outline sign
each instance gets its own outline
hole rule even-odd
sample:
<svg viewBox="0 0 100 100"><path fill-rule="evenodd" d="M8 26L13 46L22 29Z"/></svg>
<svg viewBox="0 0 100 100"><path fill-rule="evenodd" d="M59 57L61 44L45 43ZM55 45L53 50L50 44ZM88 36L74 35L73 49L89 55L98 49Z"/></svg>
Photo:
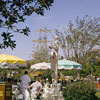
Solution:
<svg viewBox="0 0 100 100"><path fill-rule="evenodd" d="M0 100L11 100L12 91L12 87L11 84L5 83L0 83Z"/></svg>

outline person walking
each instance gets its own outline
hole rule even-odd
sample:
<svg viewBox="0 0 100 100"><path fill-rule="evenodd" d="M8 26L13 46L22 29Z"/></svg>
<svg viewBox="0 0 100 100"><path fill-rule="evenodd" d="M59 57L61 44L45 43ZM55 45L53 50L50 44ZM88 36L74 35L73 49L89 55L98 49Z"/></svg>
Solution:
<svg viewBox="0 0 100 100"><path fill-rule="evenodd" d="M40 79L36 79L35 83L34 81L29 87L28 85L28 88L32 88L31 91L31 99L34 100L39 99L40 100L40 97L39 96L42 89L42 83L41 85ZM39 97L39 98L38 99L38 97Z"/></svg>
<svg viewBox="0 0 100 100"><path fill-rule="evenodd" d="M31 80L29 76L28 75L28 71L26 71L25 70L24 75L23 74L20 78L20 84L21 92L23 96L24 100L29 100L29 94L27 92L27 88L31 82Z"/></svg>

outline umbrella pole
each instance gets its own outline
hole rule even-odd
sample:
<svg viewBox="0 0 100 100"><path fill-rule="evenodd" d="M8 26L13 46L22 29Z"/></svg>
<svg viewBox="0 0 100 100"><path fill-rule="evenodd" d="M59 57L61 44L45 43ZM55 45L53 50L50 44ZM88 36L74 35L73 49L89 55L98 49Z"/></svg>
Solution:
<svg viewBox="0 0 100 100"><path fill-rule="evenodd" d="M78 75L77 78L78 76L78 80L80 80L80 70L77 71Z"/></svg>

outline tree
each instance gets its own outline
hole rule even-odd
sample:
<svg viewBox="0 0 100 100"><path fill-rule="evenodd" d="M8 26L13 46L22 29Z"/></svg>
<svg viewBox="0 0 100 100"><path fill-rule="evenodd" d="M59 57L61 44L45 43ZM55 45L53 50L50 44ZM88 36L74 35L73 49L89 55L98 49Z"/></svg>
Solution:
<svg viewBox="0 0 100 100"><path fill-rule="evenodd" d="M96 93L96 87L94 83L92 82L84 81L80 81L82 82L75 82L71 84L68 84L63 90L63 95L65 100L99 100L99 98L95 95Z"/></svg>
<svg viewBox="0 0 100 100"><path fill-rule="evenodd" d="M45 9L48 10L51 8L49 7L53 5L51 4L55 1L53 0L1 0L0 3L0 27L2 31L3 29L6 31L1 32L2 42L0 44L0 49L4 48L5 49L9 47L11 47L11 49L15 48L16 46L15 40L12 40L12 37L15 36L11 33L14 32L18 32L27 36L28 36L30 31L28 27L26 26L25 28L21 29L17 28L16 25L17 24L20 22L25 22L26 16L30 16L33 13L35 13L39 15L44 15L44 11Z"/></svg>
<svg viewBox="0 0 100 100"><path fill-rule="evenodd" d="M62 48L64 52L65 57L68 59L70 58L71 59L81 63L84 65L87 61L89 58L91 54L95 47L97 49L99 48L100 34L100 18L92 18L87 15L86 16L80 19L79 17L76 18L75 23L74 25L72 22L73 21L70 21L67 27L68 28L63 28L63 31L59 31L59 29L56 29L56 33L59 37L60 38L59 42L60 40L60 45Z"/></svg>
<svg viewBox="0 0 100 100"><path fill-rule="evenodd" d="M48 48L47 50L43 44L42 44L40 48L35 49L32 54L33 59L32 57L33 61L35 61L36 63L43 62L49 62L50 60L50 53Z"/></svg>

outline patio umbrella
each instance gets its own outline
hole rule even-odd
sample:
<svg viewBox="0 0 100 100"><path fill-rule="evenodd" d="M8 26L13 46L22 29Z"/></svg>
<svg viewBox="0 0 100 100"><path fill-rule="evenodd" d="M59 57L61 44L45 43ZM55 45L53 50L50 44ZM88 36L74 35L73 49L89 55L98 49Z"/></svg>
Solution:
<svg viewBox="0 0 100 100"><path fill-rule="evenodd" d="M1 54L0 57L0 68L17 68L19 66L25 66L26 61L18 57L4 54Z"/></svg>
<svg viewBox="0 0 100 100"><path fill-rule="evenodd" d="M49 69L48 63L44 62L42 63L38 63L31 66L30 69L38 69L36 70L40 69L44 69L42 70Z"/></svg>
<svg viewBox="0 0 100 100"><path fill-rule="evenodd" d="M66 69L64 70L73 69L78 69L76 70L81 69L82 69L82 65L76 62L64 59L62 60L58 60L58 69ZM52 64L48 63L49 66Z"/></svg>
<svg viewBox="0 0 100 100"><path fill-rule="evenodd" d="M58 69L82 69L82 65L76 62L69 60L64 59L62 60L58 60Z"/></svg>

